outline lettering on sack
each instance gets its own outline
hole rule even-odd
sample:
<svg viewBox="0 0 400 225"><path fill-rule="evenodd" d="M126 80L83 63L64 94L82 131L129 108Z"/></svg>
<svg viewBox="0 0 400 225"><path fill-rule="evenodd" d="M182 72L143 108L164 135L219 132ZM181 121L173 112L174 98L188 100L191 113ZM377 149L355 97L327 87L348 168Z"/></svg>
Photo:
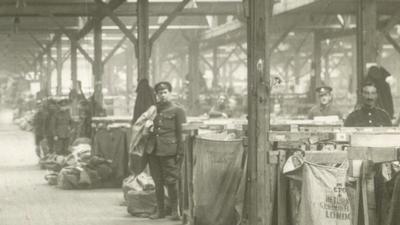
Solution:
<svg viewBox="0 0 400 225"><path fill-rule="evenodd" d="M343 220L350 220L351 218L351 210L350 203L347 197L346 190L346 189L342 183L338 183L333 189L333 192L327 194L326 198L325 196L325 201L320 203L320 207L324 210L325 210L325 217L330 219Z"/></svg>
<svg viewBox="0 0 400 225"><path fill-rule="evenodd" d="M210 151L208 152L212 157L211 159L212 163L221 163L225 164L233 161L236 156L237 155L233 152L229 153L224 152Z"/></svg>

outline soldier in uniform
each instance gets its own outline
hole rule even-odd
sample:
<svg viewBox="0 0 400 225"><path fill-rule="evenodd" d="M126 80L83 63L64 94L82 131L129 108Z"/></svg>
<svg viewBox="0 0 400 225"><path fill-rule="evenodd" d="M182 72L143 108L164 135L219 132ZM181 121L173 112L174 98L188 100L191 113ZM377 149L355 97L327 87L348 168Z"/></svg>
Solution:
<svg viewBox="0 0 400 225"><path fill-rule="evenodd" d="M156 105L157 109L157 115L154 121L154 131L152 135L155 144L153 148L146 150L148 155L149 161L150 173L154 180L156 188L157 208L157 212L149 217L152 219L157 219L165 217L164 194L164 186L167 187L168 194L172 211L170 219L173 220L180 220L177 209L178 205L178 189L177 187L179 178L181 161L183 157L182 128L182 124L186 122L186 118L184 110L170 101L170 94L172 90L172 85L168 82L161 82L155 85L155 89L158 101Z"/></svg>
<svg viewBox="0 0 400 225"><path fill-rule="evenodd" d="M229 103L226 96L224 95L220 95L217 100L216 105L213 106L208 113L209 117L212 118L226 118L231 117L232 113L232 112L229 106Z"/></svg>
<svg viewBox="0 0 400 225"><path fill-rule="evenodd" d="M362 105L351 113L348 116L345 121L344 126L351 127L374 127L391 126L391 120L387 112L380 108L376 107L376 102L378 97L377 90L373 83L367 81L362 88Z"/></svg>
<svg viewBox="0 0 400 225"><path fill-rule="evenodd" d="M308 114L308 118L310 119L314 119L314 117L327 116L337 116L342 119L342 115L341 113L333 104L332 88L329 86L322 86L315 89L318 95L319 103L313 106L310 110Z"/></svg>
<svg viewBox="0 0 400 225"><path fill-rule="evenodd" d="M35 150L38 157L41 158L40 143L45 137L45 122L46 114L44 104L40 101L38 101L37 104L37 111L34 116L33 121L33 130L35 137Z"/></svg>
<svg viewBox="0 0 400 225"><path fill-rule="evenodd" d="M63 155L67 155L68 153L68 149L70 138L70 132L72 124L72 119L70 114L69 105L69 101L66 99L64 99L59 101L60 108L54 115L52 118L50 125L51 132L54 139L54 147L56 154Z"/></svg>
<svg viewBox="0 0 400 225"><path fill-rule="evenodd" d="M46 102L44 113L45 114L44 125L45 137L47 141L49 149L49 153L54 153L54 140L53 133L51 129L51 121L52 121L55 114L58 110L58 106L55 100L53 99L48 99Z"/></svg>

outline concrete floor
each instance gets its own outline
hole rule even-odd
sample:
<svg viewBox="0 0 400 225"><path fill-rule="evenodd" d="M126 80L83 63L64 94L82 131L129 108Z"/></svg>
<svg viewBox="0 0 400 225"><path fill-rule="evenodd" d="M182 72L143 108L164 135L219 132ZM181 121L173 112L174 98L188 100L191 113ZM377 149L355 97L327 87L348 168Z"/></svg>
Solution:
<svg viewBox="0 0 400 225"><path fill-rule="evenodd" d="M127 212L125 207L120 205L122 201L122 191L118 189L82 190L61 190L47 184L44 179L45 171L39 169L37 164L38 160L34 154L33 135L28 132L21 131L15 126L11 124L11 112L2 110L0 113L0 225L159 225L157 224L173 225L182 224L179 222L173 222L166 220L152 220L132 217Z"/></svg>

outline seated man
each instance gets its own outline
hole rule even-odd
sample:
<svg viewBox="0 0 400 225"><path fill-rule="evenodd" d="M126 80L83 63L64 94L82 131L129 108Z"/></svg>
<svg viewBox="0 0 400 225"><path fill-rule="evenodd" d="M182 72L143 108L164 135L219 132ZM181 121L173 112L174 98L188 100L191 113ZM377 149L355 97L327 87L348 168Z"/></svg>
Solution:
<svg viewBox="0 0 400 225"><path fill-rule="evenodd" d="M231 111L226 96L222 95L220 97L219 95L217 102L216 101L216 105L213 106L208 113L209 117L212 118L226 118L231 117L232 112Z"/></svg>
<svg viewBox="0 0 400 225"><path fill-rule="evenodd" d="M376 101L378 97L376 88L373 83L369 82L365 82L362 87L362 99L361 106L348 115L344 123L344 126L349 127L374 127L391 126L391 120L388 113L381 109L376 106Z"/></svg>
<svg viewBox="0 0 400 225"><path fill-rule="evenodd" d="M333 98L331 91L332 93L332 88L329 86L322 86L315 89L318 95L319 103L313 106L310 110L308 114L308 118L310 119L314 119L316 117L332 116L336 116L340 119L342 116L341 112L332 104Z"/></svg>

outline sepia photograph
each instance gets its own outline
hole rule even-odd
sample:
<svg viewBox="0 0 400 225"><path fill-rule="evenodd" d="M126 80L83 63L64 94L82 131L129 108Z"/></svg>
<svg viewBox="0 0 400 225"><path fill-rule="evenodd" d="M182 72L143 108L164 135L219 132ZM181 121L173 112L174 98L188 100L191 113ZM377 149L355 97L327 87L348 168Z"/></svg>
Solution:
<svg viewBox="0 0 400 225"><path fill-rule="evenodd" d="M400 0L0 0L0 225L400 225Z"/></svg>

